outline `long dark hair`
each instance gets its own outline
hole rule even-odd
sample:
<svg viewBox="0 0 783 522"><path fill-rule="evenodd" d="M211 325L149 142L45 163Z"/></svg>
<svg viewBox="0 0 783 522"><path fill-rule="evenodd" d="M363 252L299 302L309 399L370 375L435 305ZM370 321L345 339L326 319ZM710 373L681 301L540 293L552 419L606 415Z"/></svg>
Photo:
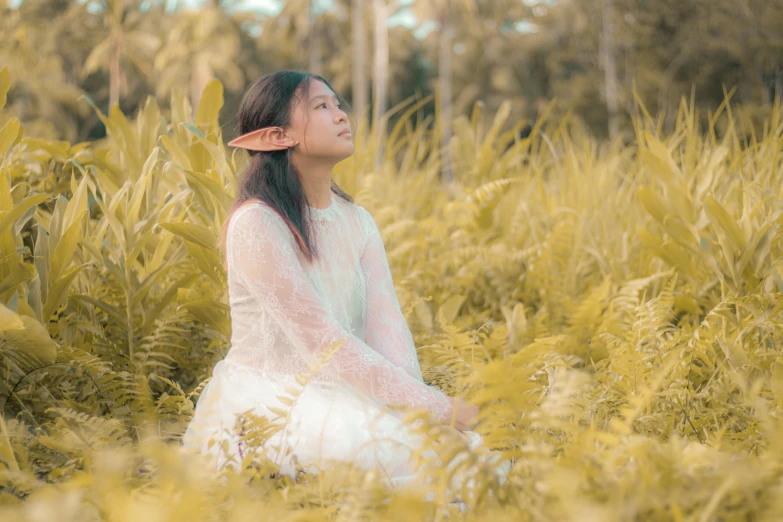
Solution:
<svg viewBox="0 0 783 522"><path fill-rule="evenodd" d="M228 226L233 213L247 200L259 200L277 211L287 225L308 262L312 262L318 254L310 229L305 218L309 210L307 197L297 170L291 160L291 148L283 150L267 152L249 151L250 159L246 171L240 180L236 198L227 216L221 236L221 248L225 265L226 262L226 239ZM349 105L322 76L295 70L282 70L258 79L245 91L237 113L237 130L238 136L266 126L276 126L284 128L289 125L292 110L295 101L309 99L310 85L313 79L320 80L333 91L346 112L350 111ZM348 202L353 202L353 198L345 192L332 180L331 191Z"/></svg>

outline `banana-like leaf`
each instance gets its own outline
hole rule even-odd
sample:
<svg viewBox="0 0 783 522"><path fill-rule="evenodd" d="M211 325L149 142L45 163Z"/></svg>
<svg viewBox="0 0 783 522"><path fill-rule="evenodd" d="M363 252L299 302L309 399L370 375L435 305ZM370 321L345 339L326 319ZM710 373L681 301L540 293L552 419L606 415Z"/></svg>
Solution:
<svg viewBox="0 0 783 522"><path fill-rule="evenodd" d="M466 301L466 296L461 295L451 297L441 304L440 308L438 310L438 320L442 326L452 324L457 316L462 305Z"/></svg>
<svg viewBox="0 0 783 522"><path fill-rule="evenodd" d="M85 265L79 265L66 270L60 278L55 281L49 290L42 311L42 317L44 321L48 321L52 314L68 297L67 293L71 283Z"/></svg>
<svg viewBox="0 0 783 522"><path fill-rule="evenodd" d="M0 332L17 331L22 331L24 328L24 324L19 315L0 303Z"/></svg>
<svg viewBox="0 0 783 522"><path fill-rule="evenodd" d="M119 324L125 324L127 320L126 316L116 308L101 300L84 294L73 294L68 298L71 299L86 302L103 310L115 319Z"/></svg>
<svg viewBox="0 0 783 522"><path fill-rule="evenodd" d="M717 231L726 235L731 242L735 250L735 258L737 252L743 252L747 245L747 240L743 231L728 211L716 200L711 195L706 195L704 203L708 217Z"/></svg>
<svg viewBox="0 0 783 522"><path fill-rule="evenodd" d="M217 245L217 237L212 231L200 225L193 223L182 222L180 223L160 223L160 226L174 234L208 249L215 249Z"/></svg>
<svg viewBox="0 0 783 522"><path fill-rule="evenodd" d="M0 282L0 298L1 300L4 294L15 289L20 284L28 282L34 277L35 273L33 269L29 265L25 265L25 269L14 270L1 281Z"/></svg>
<svg viewBox="0 0 783 522"><path fill-rule="evenodd" d="M79 242L82 238L82 219L87 211L82 211L68 227L55 247L51 261L51 267L49 273L49 281L56 281L61 277L65 270L70 264L74 256L76 247Z"/></svg>
<svg viewBox="0 0 783 522"><path fill-rule="evenodd" d="M4 107L7 102L7 94L10 88L11 82L11 77L10 72L7 65L4 65L0 70L0 110Z"/></svg>
<svg viewBox="0 0 783 522"><path fill-rule="evenodd" d="M21 201L6 213L0 212L0 235L8 228L19 218L30 209L50 199L49 194L34 194Z"/></svg>
<svg viewBox="0 0 783 522"><path fill-rule="evenodd" d="M666 214L674 214L669 207L657 193L651 189L643 186L638 189L638 195L643 205L650 215L662 224Z"/></svg>
<svg viewBox="0 0 783 522"><path fill-rule="evenodd" d="M21 125L19 119L15 117L8 120L2 128L0 128L0 156L4 155L14 143L19 135Z"/></svg>
<svg viewBox="0 0 783 522"><path fill-rule="evenodd" d="M142 328L142 334L146 336L154 325L154 320L160 316L163 310L173 302L177 298L179 289L191 286L201 276L198 274L190 274L180 279L171 286L157 303L154 308L145 314L145 319Z"/></svg>
<svg viewBox="0 0 783 522"><path fill-rule="evenodd" d="M220 111L223 106L224 101L223 96L223 85L219 80L211 79L204 88L196 112L196 124L204 126L210 126L217 123Z"/></svg>
<svg viewBox="0 0 783 522"><path fill-rule="evenodd" d="M34 319L25 315L19 315L0 304L0 351L6 355L11 355L18 362L26 363L31 367L37 364L52 364L55 360L57 346L41 323ZM22 328L18 328L21 321Z"/></svg>
<svg viewBox="0 0 783 522"><path fill-rule="evenodd" d="M212 300L204 299L206 300L199 300L183 303L180 307L186 309L197 318L201 321L217 330L227 337L230 337L231 327L227 314L228 307Z"/></svg>
<svg viewBox="0 0 783 522"><path fill-rule="evenodd" d="M185 151L173 140L168 136L164 135L160 137L165 148L171 155L179 168L185 170L192 170L190 159Z"/></svg>

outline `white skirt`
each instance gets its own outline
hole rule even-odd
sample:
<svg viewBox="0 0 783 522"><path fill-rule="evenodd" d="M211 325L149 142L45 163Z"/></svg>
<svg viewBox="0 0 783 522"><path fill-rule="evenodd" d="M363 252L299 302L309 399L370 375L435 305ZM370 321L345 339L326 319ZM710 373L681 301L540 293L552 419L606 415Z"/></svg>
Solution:
<svg viewBox="0 0 783 522"><path fill-rule="evenodd" d="M292 396L284 388L302 389L293 375L263 372L230 359L223 359L215 365L212 377L199 396L193 417L183 437L183 448L214 456L217 470L226 465L235 466L246 452L234 431L237 414L250 411L256 415L274 420L277 415L268 408L291 412L285 427L268 438L263 445L266 455L280 466L280 472L293 478L300 469L313 473L328 466L331 461L352 462L364 469L377 468L392 488L405 485L415 478L415 468L411 458L411 450L421 447L423 438L404 423L400 413L386 408L383 404L344 385L312 381L305 386L291 406L281 402L277 396ZM510 461L500 461L500 453L487 450L479 433L465 431L471 451L476 451L485 462L491 462L499 481L503 483L510 468ZM466 475L452 478L452 487L462 488L456 481L471 480ZM228 452L220 449L221 441L227 442ZM433 450L426 450L423 454L436 455ZM457 464L455 458L449 465Z"/></svg>

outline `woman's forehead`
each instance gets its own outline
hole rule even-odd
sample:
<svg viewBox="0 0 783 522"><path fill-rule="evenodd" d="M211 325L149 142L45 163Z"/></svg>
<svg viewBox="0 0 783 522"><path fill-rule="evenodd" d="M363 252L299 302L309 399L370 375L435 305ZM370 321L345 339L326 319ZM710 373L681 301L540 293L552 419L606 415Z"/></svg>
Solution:
<svg viewBox="0 0 783 522"><path fill-rule="evenodd" d="M327 86L321 80L313 79L310 85L309 94L311 102L318 97L332 97L336 94Z"/></svg>
<svg viewBox="0 0 783 522"><path fill-rule="evenodd" d="M314 78L310 83L309 88L309 94L307 87L303 87L303 92L295 98L293 108L292 119L296 121L302 122L309 119L309 105L315 101L324 101L337 98L335 93L325 84L321 81Z"/></svg>

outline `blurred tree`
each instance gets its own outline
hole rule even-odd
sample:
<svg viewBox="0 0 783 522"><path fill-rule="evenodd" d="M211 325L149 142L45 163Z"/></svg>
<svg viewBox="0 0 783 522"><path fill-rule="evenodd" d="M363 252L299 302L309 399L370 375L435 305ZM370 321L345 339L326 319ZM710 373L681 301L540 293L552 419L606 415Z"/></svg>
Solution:
<svg viewBox="0 0 783 522"><path fill-rule="evenodd" d="M387 101L389 70L388 10L387 0L373 0L374 26L374 38L375 48L373 64L373 118L375 122L375 149L376 153L374 166L376 170L381 166L385 133L385 127L382 116L387 112Z"/></svg>
<svg viewBox="0 0 783 522"><path fill-rule="evenodd" d="M571 113L597 136L630 135L629 117L635 110L633 87L651 113L666 113L663 123L669 130L679 100L694 91L697 107L714 109L723 101L724 93L737 86L733 99L736 114L760 127L775 97L783 93L783 4L780 0L578 0L413 0L412 8L418 27L388 26L388 21L406 7L397 0L335 0L327 10L316 0L289 0L275 16L242 11L240 0L208 0L202 11L164 10L162 0L89 0L85 3L62 0L26 0L12 10L7 2L0 7L0 61L9 64L15 79L6 113L18 115L31 130L50 136L84 139L101 136L102 126L86 104L77 100L84 91L100 106L121 102L126 113L133 114L149 93L156 93L164 111L173 85L188 84L194 104L210 77L220 78L226 86L226 118L230 117L248 80L281 68L301 68L322 73L361 113L365 106L371 118L411 96L424 96L436 90L441 93L439 112L447 123L452 115L467 114L478 100L491 115L505 99L512 102L507 127L532 116L554 97L558 101L553 119ZM432 116L434 104L427 104L410 121ZM451 128L441 124L440 143L450 143ZM371 76L374 107L369 107L368 90ZM443 174L447 178L451 164L446 155ZM365 51L375 47L372 66ZM393 124L398 115L387 115Z"/></svg>
<svg viewBox="0 0 783 522"><path fill-rule="evenodd" d="M351 47L353 56L352 65L352 104L354 112L358 118L364 118L366 113L368 100L367 95L368 86L367 79L366 50L367 30L365 22L366 4L365 0L352 0L351 7L351 20L352 36Z"/></svg>
<svg viewBox="0 0 783 522"><path fill-rule="evenodd" d="M558 98L561 111L571 108L588 126L600 135L612 135L611 127L629 130L628 121L634 110L633 85L649 111L664 114L664 127L670 131L680 98L691 94L693 88L697 107L716 109L724 99L724 92L739 86L733 100L759 125L769 110L776 88L776 75L783 65L783 2L755 0L662 0L655 2L640 0L560 0L537 19L539 33L528 38L534 53L545 60L546 66L542 73L549 77L542 96Z"/></svg>
<svg viewBox="0 0 783 522"><path fill-rule="evenodd" d="M69 12L84 8L73 6L68 1L40 1L32 0L23 3L18 9L12 9L5 5L0 10L0 66L7 65L13 78L11 90L8 96L8 104L4 110L7 115L17 117L26 125L26 133L42 137L76 139L79 135L78 116L86 114L86 106L81 109L77 100L83 93L71 68L64 58L60 36L70 21Z"/></svg>
<svg viewBox="0 0 783 522"><path fill-rule="evenodd" d="M602 18L601 21L601 53L604 76L604 97L608 110L609 125L608 126L610 139L614 139L617 136L619 128L618 115L618 99L615 58L615 53L613 31L614 20L613 15L612 0L602 0L601 7Z"/></svg>
<svg viewBox="0 0 783 522"><path fill-rule="evenodd" d="M438 64L436 84L439 92L439 111L441 115L440 138L444 156L442 173L443 179L450 180L452 176L452 166L448 146L452 131L450 125L453 115L468 112L476 100L485 101L495 92L500 91L513 98L517 86L511 77L510 60L515 54L514 44L519 42L510 35L515 31L516 24L527 16L528 7L523 3L512 0L414 0L413 11L421 26L435 24L428 47ZM495 97L488 108L494 111L499 105L501 100ZM460 56L455 67L452 63L453 54ZM452 92L458 93L455 100Z"/></svg>
<svg viewBox="0 0 783 522"><path fill-rule="evenodd" d="M164 43L154 60L154 66L157 73L155 91L158 97L167 97L173 87L188 82L192 105L197 107L201 92L212 77L218 77L228 90L241 90L245 82L245 75L237 61L240 51L241 23L249 18L247 13L237 13L229 15L217 0L212 0L199 10L185 11L179 12L166 32Z"/></svg>
<svg viewBox="0 0 783 522"><path fill-rule="evenodd" d="M147 22L157 13L163 14L162 7L158 4L152 4L151 8L144 13L140 9L142 2L138 0L104 0L90 3L98 5L102 9L104 25L102 38L92 49L86 60L82 71L83 77L99 70L109 70L109 106L119 104L121 95L127 94L127 72L123 65L124 60L133 65L136 71L140 72L145 79L150 79L152 72L152 61L160 46L160 37L152 30Z"/></svg>

